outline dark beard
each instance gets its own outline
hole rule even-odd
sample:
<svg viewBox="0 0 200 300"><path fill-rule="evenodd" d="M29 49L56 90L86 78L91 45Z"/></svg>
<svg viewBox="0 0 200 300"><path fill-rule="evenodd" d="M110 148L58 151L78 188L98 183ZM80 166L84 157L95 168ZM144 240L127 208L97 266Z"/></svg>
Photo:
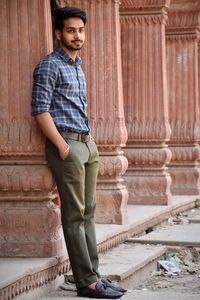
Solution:
<svg viewBox="0 0 200 300"><path fill-rule="evenodd" d="M72 46L74 45L72 44L67 43L61 38L62 45L67 49L72 51L76 51L81 50L82 46L83 46L83 44L80 46L75 46L77 45Z"/></svg>

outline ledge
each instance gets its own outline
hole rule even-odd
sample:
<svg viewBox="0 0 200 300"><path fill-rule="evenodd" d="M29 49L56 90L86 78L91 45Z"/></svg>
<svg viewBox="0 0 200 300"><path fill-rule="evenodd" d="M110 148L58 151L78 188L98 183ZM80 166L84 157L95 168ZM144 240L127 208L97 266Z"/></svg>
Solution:
<svg viewBox="0 0 200 300"><path fill-rule="evenodd" d="M24 258L16 257L8 258L0 257L0 299L9 300L25 292L36 289L56 279L60 275L69 271L69 260L66 252L61 257L38 258ZM160 223L171 216L183 211L189 210L195 206L195 201L199 196L173 196L171 204L167 206L153 205L146 206L138 205L128 205L128 210L129 222L125 225L103 224L97 224L96 228L98 247L99 252L105 251L124 242L128 238L143 232L147 229Z"/></svg>

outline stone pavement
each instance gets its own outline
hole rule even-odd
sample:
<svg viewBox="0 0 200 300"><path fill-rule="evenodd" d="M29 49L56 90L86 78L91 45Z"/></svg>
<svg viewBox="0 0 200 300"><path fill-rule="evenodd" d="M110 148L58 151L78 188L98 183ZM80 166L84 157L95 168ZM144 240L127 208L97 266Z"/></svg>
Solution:
<svg viewBox="0 0 200 300"><path fill-rule="evenodd" d="M11 298L18 299L28 299L35 300L40 298L37 295L37 290L44 289L44 293L38 293L41 296L50 292L56 288L55 280L50 282L46 276L46 270L49 277L56 278L55 274L53 272L57 270L56 272L61 272L59 264L66 260L67 252L60 257L38 258L25 258L21 257L15 258L0 258L0 299L6 300ZM190 209L195 205L196 196L178 196L177 197L173 197L171 205L165 206L147 205L149 206L131 205L128 206L129 221L127 225L104 224L97 224L96 226L98 246L100 252L104 252L115 246L116 246L122 243L131 236L135 236L144 232L150 227L155 226L176 213ZM47 282L49 282L50 288L46 287L48 286ZM28 293L23 292L28 290ZM58 279L58 286L60 283ZM156 259L157 255L153 258ZM150 255L150 261L152 260Z"/></svg>
<svg viewBox="0 0 200 300"><path fill-rule="evenodd" d="M135 243L150 244L160 244L174 246L189 246L200 247L200 224L198 223L199 224L195 224L174 225L172 226L159 229L147 234L147 235L137 238L131 238L130 237L129 242Z"/></svg>
<svg viewBox="0 0 200 300"><path fill-rule="evenodd" d="M169 291L156 292L148 290L132 290L134 291L129 290L124 296L119 299L126 300L199 300L199 294L184 293L184 294L180 292L176 293ZM69 292L62 295L62 294L55 296L44 297L40 299L43 300L77 300L81 300L86 299L84 300L89 300L92 298L87 298L77 297L75 292Z"/></svg>
<svg viewBox="0 0 200 300"><path fill-rule="evenodd" d="M168 277L167 275L159 277L151 276L151 283L149 286L149 282L139 285L138 282L138 276L142 282L141 270L145 264L147 265L156 258L159 259L159 257L167 251L167 247L159 245L160 243L165 244L172 245L179 248L181 245L190 246L182 249L191 249L199 246L200 238L200 223L196 222L200 219L200 210L199 208L191 210L186 218L176 217L174 218L175 222L180 222L180 224L175 224L172 218L158 226L159 228L147 234L142 235L142 237L129 239L128 242L117 247L100 256L100 268L101 274L115 281L119 281L121 286L128 288L128 292L120 299L125 300L170 300L168 299L177 300L200 300L200 279L199 270L193 278L188 272L184 273L184 269L182 265L181 275ZM65 284L59 289L46 297L42 297L41 300L60 300L65 299L69 300L82 299L90 299L86 298L77 297L74 285ZM200 270L200 252L195 264L191 258L191 263ZM146 242L146 245L141 244L137 244L139 241ZM152 242L158 245L151 245ZM156 266L154 264L154 270L156 270ZM194 224L191 220L195 220ZM170 285L174 282L173 286Z"/></svg>

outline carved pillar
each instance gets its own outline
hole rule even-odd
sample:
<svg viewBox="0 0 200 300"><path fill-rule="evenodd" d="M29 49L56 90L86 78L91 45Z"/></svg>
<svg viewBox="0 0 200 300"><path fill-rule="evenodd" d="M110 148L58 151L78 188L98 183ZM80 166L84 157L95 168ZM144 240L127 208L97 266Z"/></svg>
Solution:
<svg viewBox="0 0 200 300"><path fill-rule="evenodd" d="M32 82L32 74L33 68L40 58L42 56L51 50L52 41L51 30L51 20L49 2L48 0L20 1L2 0L0 6L0 22L1 26L0 45L0 63L1 67L0 90L0 201L0 256L49 256L58 254L61 249L61 240L58 234L58 229L60 225L60 215L59 210L53 203L50 198L53 181L51 173L48 168L43 156L43 141L40 133L36 127L34 121L30 115L31 90Z"/></svg>
<svg viewBox="0 0 200 300"><path fill-rule="evenodd" d="M167 62L168 84L168 95L169 103L170 121L172 132L171 139L169 145L172 152L172 159L169 165L169 170L172 177L172 193L186 195L198 195L200 191L200 172L198 164L200 157L200 149L199 145L200 135L200 110L199 93L198 70L198 47L200 24L200 5L199 1L180 1L172 1L169 13L169 17L167 25Z"/></svg>
<svg viewBox="0 0 200 300"><path fill-rule="evenodd" d="M119 1L113 0L64 0L60 0L60 5L70 5L79 7L85 10L88 14L88 23L86 28L87 42L84 47L81 55L84 63L83 67L87 78L88 102L88 108L92 132L96 140L100 154L100 165L97 189L97 200L96 221L102 223L116 223L121 224L127 222L127 199L128 197L127 190L123 182L122 176L127 168L127 160L123 154L122 148L127 140L127 134L124 117L122 85L121 62L120 33L119 10Z"/></svg>
<svg viewBox="0 0 200 300"><path fill-rule="evenodd" d="M120 8L121 20L122 69L123 73L124 103L125 110L126 124L128 131L128 141L125 150L125 154L128 159L129 165L125 177L129 193L129 199L130 203L141 204L168 204L171 196L170 191L171 178L167 172L166 164L170 161L171 153L166 144L170 136L170 128L168 118L167 93L166 76L165 43L165 35L166 11L170 1L166 0L122 0Z"/></svg>

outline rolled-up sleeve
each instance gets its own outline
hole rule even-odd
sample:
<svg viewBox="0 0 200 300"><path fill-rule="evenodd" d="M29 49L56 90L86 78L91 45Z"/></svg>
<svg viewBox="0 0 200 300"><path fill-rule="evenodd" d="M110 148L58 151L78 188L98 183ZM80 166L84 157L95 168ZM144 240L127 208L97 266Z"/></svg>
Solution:
<svg viewBox="0 0 200 300"><path fill-rule="evenodd" d="M56 82L57 74L57 68L55 63L53 62L48 58L49 59L43 60L36 66L33 75L32 100L31 103L31 115L34 116L41 113L50 111L49 110L53 99L53 94Z"/></svg>

